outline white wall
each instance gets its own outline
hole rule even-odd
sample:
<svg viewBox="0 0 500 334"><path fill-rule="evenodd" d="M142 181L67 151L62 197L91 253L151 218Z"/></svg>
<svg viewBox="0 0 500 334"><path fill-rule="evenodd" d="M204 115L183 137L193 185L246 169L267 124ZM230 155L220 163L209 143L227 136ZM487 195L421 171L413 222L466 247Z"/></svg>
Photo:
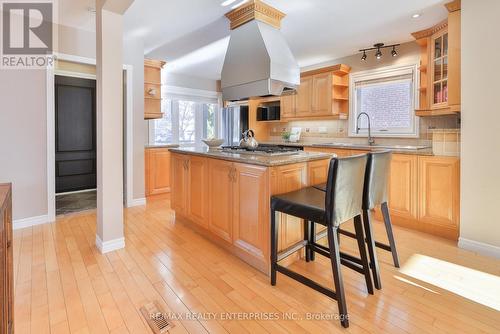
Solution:
<svg viewBox="0 0 500 334"><path fill-rule="evenodd" d="M144 46L143 41L139 38L133 39L124 39L123 60L125 64L133 66L133 82L134 86L133 99L133 149L134 153L133 160L133 169L134 173L133 182L133 195L134 199L145 198L145 192L144 146L148 141L148 123L144 119L144 92L143 88L144 84Z"/></svg>
<svg viewBox="0 0 500 334"><path fill-rule="evenodd" d="M12 182L13 188L13 219L47 215L47 203L46 120L46 70L0 70L0 155L1 159L0 166L0 183L7 182Z"/></svg>
<svg viewBox="0 0 500 334"><path fill-rule="evenodd" d="M500 0L462 0L462 114L461 183L461 211L460 244L467 248L474 248L473 243L467 242L470 240L494 246L500 247L500 217L498 213L500 202L500 136L499 132L500 126L499 94L500 90L500 68L495 64L496 58L500 53L500 45L498 41L498 34L500 30ZM496 252L500 257L500 248L496 248Z"/></svg>
<svg viewBox="0 0 500 334"><path fill-rule="evenodd" d="M2 159L0 166L0 182L13 182L13 216L14 220L47 215L47 194L46 143L47 139L46 124L46 72L42 70L0 70L0 99L2 103L0 109L0 155ZM144 198L144 145L147 141L147 123L143 118L143 51L142 44L126 44L124 48L124 62L130 61L134 68L134 84L137 88L134 92L134 199ZM79 30L70 27L58 26L58 52L73 55L95 59L96 49L95 33Z"/></svg>

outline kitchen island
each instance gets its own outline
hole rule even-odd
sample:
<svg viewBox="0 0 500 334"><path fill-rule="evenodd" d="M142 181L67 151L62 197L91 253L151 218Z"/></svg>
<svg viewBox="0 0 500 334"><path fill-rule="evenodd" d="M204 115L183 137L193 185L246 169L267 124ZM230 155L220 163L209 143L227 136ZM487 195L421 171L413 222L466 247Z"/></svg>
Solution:
<svg viewBox="0 0 500 334"><path fill-rule="evenodd" d="M176 221L188 224L206 237L222 246L246 262L265 273L269 273L270 265L270 197L275 194L285 193L325 182L327 177L329 160L335 155L318 152L298 152L287 155L242 154L208 150L204 148L172 148L171 153L171 205L175 213ZM303 225L300 219L282 214L279 219L280 225L279 250L285 250L303 239Z"/></svg>

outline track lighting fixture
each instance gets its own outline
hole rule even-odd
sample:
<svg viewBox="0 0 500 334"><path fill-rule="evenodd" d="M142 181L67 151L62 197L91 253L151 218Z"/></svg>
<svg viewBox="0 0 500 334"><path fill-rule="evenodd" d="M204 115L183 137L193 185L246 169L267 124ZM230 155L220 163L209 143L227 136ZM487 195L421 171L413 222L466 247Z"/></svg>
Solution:
<svg viewBox="0 0 500 334"><path fill-rule="evenodd" d="M400 45L401 44L384 45L384 43L375 43L372 48L361 49L358 51L363 52L361 59L362 61L366 61L367 57L366 51L376 50L375 56L377 60L379 60L383 57L382 50L384 48L391 48L392 46L391 56L395 58L398 54L396 48L396 47Z"/></svg>

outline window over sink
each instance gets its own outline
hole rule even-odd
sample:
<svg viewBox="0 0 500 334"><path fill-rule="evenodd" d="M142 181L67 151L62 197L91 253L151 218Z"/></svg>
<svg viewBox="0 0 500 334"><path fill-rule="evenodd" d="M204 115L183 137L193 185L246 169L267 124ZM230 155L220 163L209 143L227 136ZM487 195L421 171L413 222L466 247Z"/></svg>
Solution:
<svg viewBox="0 0 500 334"><path fill-rule="evenodd" d="M381 69L352 73L350 79L351 95L349 125L349 136L358 137L366 137L368 133L368 117L360 116L358 125L358 115L365 113L370 116L372 137L418 137L419 132L418 125L418 120L415 114L415 106L418 105L417 68L416 64L407 66L389 67ZM355 130L359 127L359 133Z"/></svg>

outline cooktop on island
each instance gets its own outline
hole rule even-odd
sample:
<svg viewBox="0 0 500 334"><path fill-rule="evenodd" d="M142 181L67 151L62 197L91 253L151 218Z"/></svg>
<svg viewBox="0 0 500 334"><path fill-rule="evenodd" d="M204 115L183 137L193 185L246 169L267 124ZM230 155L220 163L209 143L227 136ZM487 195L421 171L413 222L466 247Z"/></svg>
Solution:
<svg viewBox="0 0 500 334"><path fill-rule="evenodd" d="M223 146L221 151L225 152L243 154L266 155L274 156L279 155L290 155L297 154L301 151L301 147L290 147L278 145L270 145L264 144L259 146L255 148L251 148L238 146Z"/></svg>

